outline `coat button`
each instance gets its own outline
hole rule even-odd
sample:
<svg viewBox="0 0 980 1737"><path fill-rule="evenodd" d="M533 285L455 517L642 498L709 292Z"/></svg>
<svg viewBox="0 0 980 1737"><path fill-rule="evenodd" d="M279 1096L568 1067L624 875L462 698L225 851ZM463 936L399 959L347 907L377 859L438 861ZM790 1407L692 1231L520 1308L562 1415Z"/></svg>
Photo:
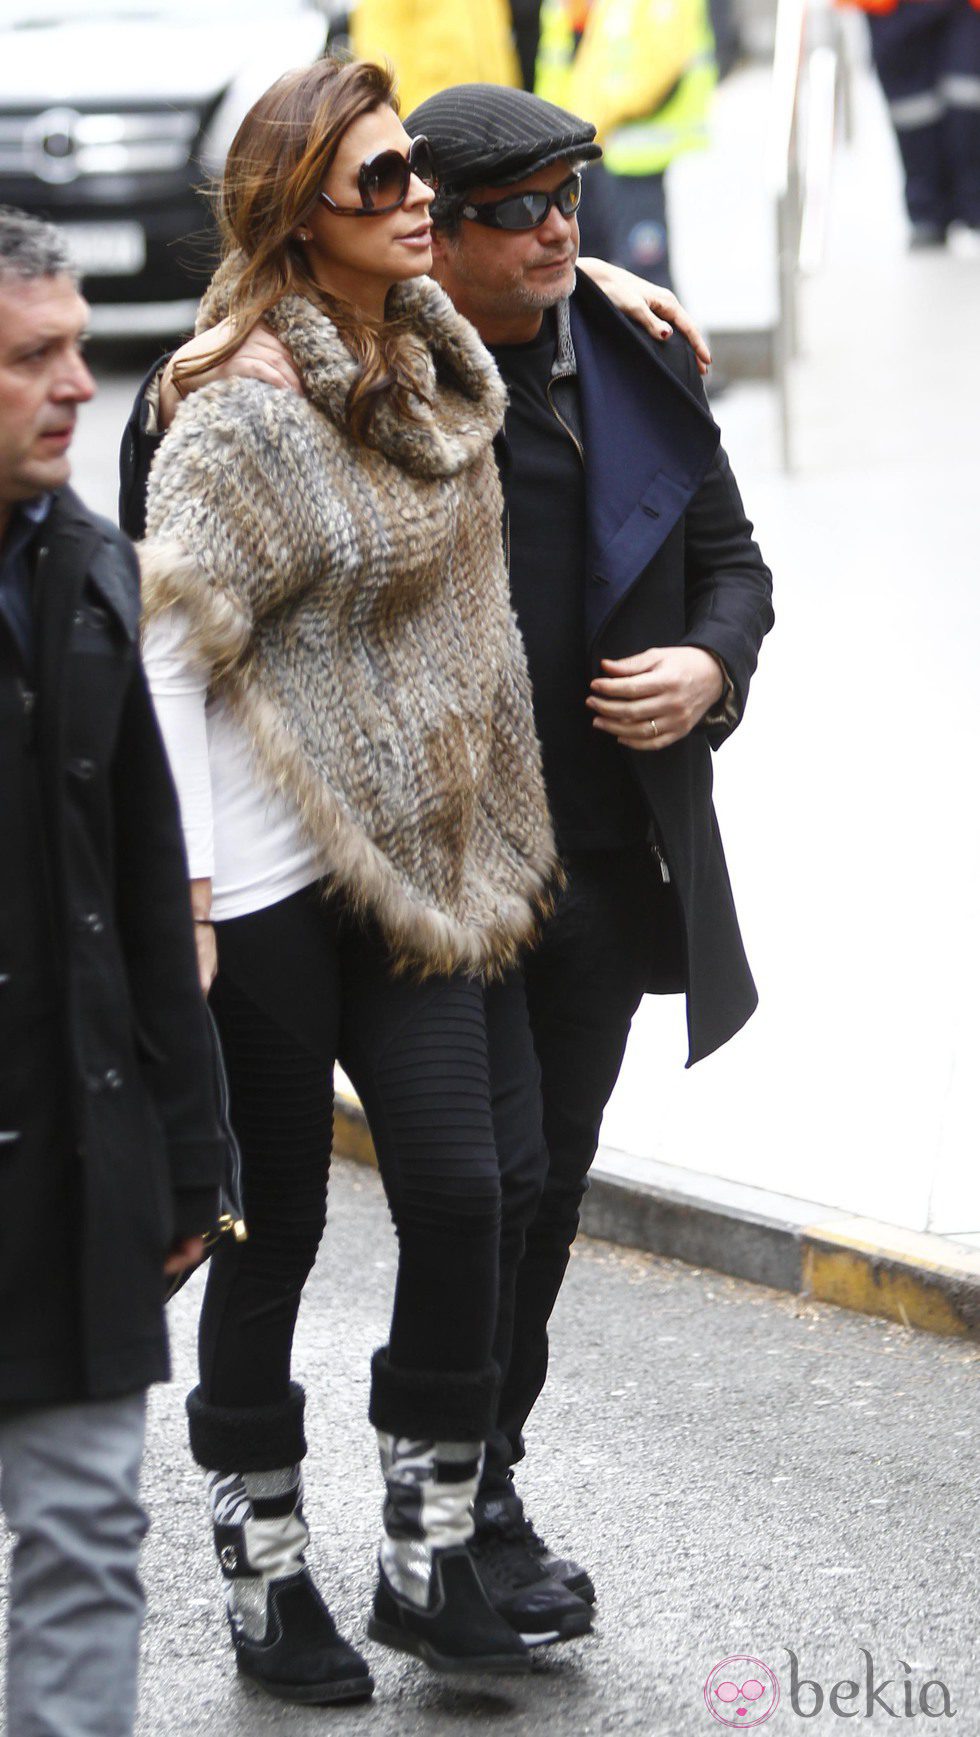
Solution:
<svg viewBox="0 0 980 1737"><path fill-rule="evenodd" d="M110 1068L100 1072L88 1075L85 1082L87 1090L94 1095L107 1091L115 1092L120 1090L123 1085L123 1077L120 1071L114 1068Z"/></svg>
<svg viewBox="0 0 980 1737"><path fill-rule="evenodd" d="M81 913L77 920L77 928L83 932L89 932L93 934L101 934L105 929L104 919L96 912Z"/></svg>
<svg viewBox="0 0 980 1737"><path fill-rule="evenodd" d="M94 760L86 757L80 757L70 761L68 765L69 772L75 777L83 781L91 780L94 776L97 768Z"/></svg>

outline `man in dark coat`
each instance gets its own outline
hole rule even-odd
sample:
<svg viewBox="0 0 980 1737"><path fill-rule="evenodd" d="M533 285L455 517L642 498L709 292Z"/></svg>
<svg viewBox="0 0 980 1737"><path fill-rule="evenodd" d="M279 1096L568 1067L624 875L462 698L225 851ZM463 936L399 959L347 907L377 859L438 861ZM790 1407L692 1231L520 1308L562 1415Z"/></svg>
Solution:
<svg viewBox="0 0 980 1737"><path fill-rule="evenodd" d="M591 1601L595 1594L586 1571L545 1551L525 1520L511 1470L523 1454L523 1427L546 1378L549 1319L564 1276L604 1109L618 1076L633 1015L645 992L687 992L690 1064L721 1046L749 1019L758 999L743 949L713 804L711 756L741 721L762 638L772 624L771 584L705 399L694 354L679 338L657 344L575 268L580 165L598 156L593 127L525 92L464 85L430 98L406 119L407 131L430 139L438 171L434 274L491 348L509 389L509 408L497 451L505 492L513 601L527 647L546 781L568 881L556 911L524 968L544 1104L547 1174L538 1203L504 1206L504 1243L519 1236L523 1253L502 1248L500 1314L495 1354L503 1372L498 1427L490 1442L477 1507L476 1549L488 1592L528 1639L562 1638L567 1589ZM522 1075L490 987L487 996L495 1121L508 1151L535 1137L535 1082ZM157 401L153 392L137 408L124 440L122 506L137 529ZM222 369L294 385L288 359L266 332L249 339ZM167 368L158 394L166 421L174 401ZM204 334L191 347L197 361L210 340Z"/></svg>
<svg viewBox="0 0 980 1737"><path fill-rule="evenodd" d="M11 1734L124 1737L132 1730L143 1600L136 1565L146 1522L136 1494L147 1385L169 1375L163 1311L164 1279L196 1262L216 1215L221 1156L204 1004L200 993L176 800L138 657L139 570L123 535L87 510L66 485L76 412L95 390L79 348L87 314L56 230L0 208L0 814L0 1405L0 1502L15 1536L10 1599L7 1711Z"/></svg>
<svg viewBox="0 0 980 1737"><path fill-rule="evenodd" d="M604 1110L620 1069L632 1018L644 992L687 991L690 1065L725 1043L753 1013L757 996L743 949L712 799L711 751L729 738L743 714L762 639L772 624L771 584L706 402L694 354L682 341L656 344L575 269L580 168L598 153L592 127L528 94L461 86L430 98L407 118L407 131L429 137L440 178L434 274L491 348L509 389L509 403L500 457L509 522L512 597L526 643L549 796L567 876L566 890L525 970L531 1025L541 1069L548 1175L518 1269L512 1343L497 1345L503 1373L497 1432L490 1443L477 1508L477 1539L489 1590L513 1603L513 1579L538 1565L587 1598L593 1590L585 1571L538 1548L513 1485L512 1468L523 1455L523 1427L546 1378L547 1324L561 1285ZM494 1082L502 1116L517 1096L517 1080L501 1070Z"/></svg>

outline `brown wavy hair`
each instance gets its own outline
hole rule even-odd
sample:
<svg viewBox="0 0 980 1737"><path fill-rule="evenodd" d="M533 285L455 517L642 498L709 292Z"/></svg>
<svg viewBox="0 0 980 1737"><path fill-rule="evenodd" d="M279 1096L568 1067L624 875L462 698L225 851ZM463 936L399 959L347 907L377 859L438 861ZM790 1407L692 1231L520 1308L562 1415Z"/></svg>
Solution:
<svg viewBox="0 0 980 1737"><path fill-rule="evenodd" d="M238 258L241 264L230 287L229 316L235 328L232 337L204 357L175 365L176 381L207 371L230 356L279 300L292 293L306 297L328 314L358 364L345 407L349 431L360 443L366 439L375 410L388 398L402 417L416 418L413 400L425 399L419 345L407 320L373 321L348 304L326 294L309 273L303 247L293 238L293 230L309 215L346 130L362 116L385 104L398 112L392 71L367 61L342 62L326 56L277 80L250 109L234 137L214 202L221 235L223 259Z"/></svg>

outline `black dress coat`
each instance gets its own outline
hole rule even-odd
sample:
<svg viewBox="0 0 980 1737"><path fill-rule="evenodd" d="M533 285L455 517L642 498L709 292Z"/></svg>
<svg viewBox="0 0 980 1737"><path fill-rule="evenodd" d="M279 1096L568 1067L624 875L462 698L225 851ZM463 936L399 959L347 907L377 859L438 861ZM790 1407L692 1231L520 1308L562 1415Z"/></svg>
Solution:
<svg viewBox="0 0 980 1737"><path fill-rule="evenodd" d="M623 748L649 808L651 838L669 867L670 883L657 882L651 993L687 992L689 1066L726 1042L753 1013L758 999L742 942L712 798L711 749L722 745L743 714L762 639L772 624L771 575L755 542L688 344L677 336L661 345L618 311L587 277L580 273L569 309L578 376L567 420L577 425L584 453L589 543L584 625L592 676L601 673L600 659L631 655L656 646L695 644L719 655L734 685L734 718L728 723L702 727L666 750L642 753ZM155 364L141 387L122 442L120 520L134 538L144 533L146 478L158 438L145 432L144 390L162 363ZM497 446L502 470L508 466L506 426Z"/></svg>
<svg viewBox="0 0 980 1737"><path fill-rule="evenodd" d="M222 1163L205 1008L198 983L177 802L138 655L139 585L134 552L115 527L92 515L67 488L59 494L34 544L35 660L27 665L0 615L0 1292L0 1404L36 1405L127 1394L168 1375L162 1264L174 1237L213 1228Z"/></svg>
<svg viewBox="0 0 980 1737"><path fill-rule="evenodd" d="M771 575L756 544L689 346L677 335L664 344L647 336L580 273L570 307L585 471L589 541L584 623L592 676L601 674L600 659L630 656L653 647L695 644L720 656L734 684L733 721L699 728L670 748L647 753L624 749L650 812L650 833L669 865L670 878L654 915L656 950L651 992L687 991L689 1065L717 1049L743 1025L757 1006L757 995L744 951L713 803L711 751L724 743L743 715L762 640L773 624Z"/></svg>

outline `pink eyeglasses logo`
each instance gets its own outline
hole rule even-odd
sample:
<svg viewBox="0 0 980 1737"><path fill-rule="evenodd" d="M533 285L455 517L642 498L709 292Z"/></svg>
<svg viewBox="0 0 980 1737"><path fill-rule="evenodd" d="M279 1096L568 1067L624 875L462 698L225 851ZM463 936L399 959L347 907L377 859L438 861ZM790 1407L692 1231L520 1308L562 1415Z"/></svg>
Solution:
<svg viewBox="0 0 980 1737"><path fill-rule="evenodd" d="M704 1685L704 1699L709 1711L717 1722L733 1729L746 1729L766 1722L779 1704L780 1688L775 1673L760 1660L743 1655L732 1655L713 1667Z"/></svg>

